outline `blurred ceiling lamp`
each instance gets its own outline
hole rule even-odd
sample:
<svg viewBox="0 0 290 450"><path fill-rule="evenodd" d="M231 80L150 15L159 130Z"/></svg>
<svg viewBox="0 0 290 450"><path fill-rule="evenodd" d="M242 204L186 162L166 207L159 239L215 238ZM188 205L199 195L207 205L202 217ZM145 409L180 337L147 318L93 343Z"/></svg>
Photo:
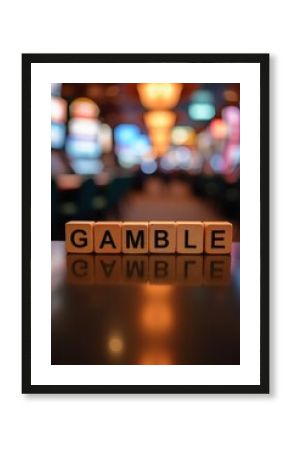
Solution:
<svg viewBox="0 0 290 450"><path fill-rule="evenodd" d="M98 159L85 158L85 159L80 158L76 158L71 161L71 165L76 174L85 175L92 175L101 173L103 169L103 162Z"/></svg>
<svg viewBox="0 0 290 450"><path fill-rule="evenodd" d="M51 123L51 147L55 149L59 149L63 148L65 142L66 128L64 124L55 123Z"/></svg>
<svg viewBox="0 0 290 450"><path fill-rule="evenodd" d="M65 147L67 155L71 158L92 158L99 157L102 151L98 141L90 139L85 139L77 137L69 136L66 140Z"/></svg>
<svg viewBox="0 0 290 450"><path fill-rule="evenodd" d="M212 119L215 115L214 96L210 91L206 90L200 90L193 93L191 97L191 103L188 108L188 112L191 119L195 121L207 121Z"/></svg>
<svg viewBox="0 0 290 450"><path fill-rule="evenodd" d="M67 114L67 103L63 98L57 97L52 97L51 100L51 119L53 122L62 123L66 122Z"/></svg>
<svg viewBox="0 0 290 450"><path fill-rule="evenodd" d="M171 128L174 126L176 119L176 114L170 111L152 111L144 114L144 119L146 127L150 130L154 128Z"/></svg>
<svg viewBox="0 0 290 450"><path fill-rule="evenodd" d="M139 155L134 152L133 152L131 147L120 147L117 151L117 155L118 161L121 166L125 168L131 168L140 163L140 155Z"/></svg>
<svg viewBox="0 0 290 450"><path fill-rule="evenodd" d="M193 103L189 105L189 107L188 112L191 119L195 121L207 121L212 119L215 115L215 109L214 105L206 103Z"/></svg>
<svg viewBox="0 0 290 450"><path fill-rule="evenodd" d="M62 190L77 189L81 186L82 180L81 176L73 174L62 174L57 176L57 184L58 188Z"/></svg>
<svg viewBox="0 0 290 450"><path fill-rule="evenodd" d="M133 124L129 124L123 123L115 127L114 132L114 138L117 144L120 145L126 146L134 143L138 137L140 133L140 129L137 125Z"/></svg>
<svg viewBox="0 0 290 450"><path fill-rule="evenodd" d="M133 146L132 146L135 152L141 156L148 154L150 152L151 146L150 141L147 135L144 135L140 134L136 139L133 144Z"/></svg>
<svg viewBox="0 0 290 450"><path fill-rule="evenodd" d="M176 154L174 151L171 150L165 154L161 159L160 162L160 166L163 170L168 171L174 170L177 167Z"/></svg>
<svg viewBox="0 0 290 450"><path fill-rule="evenodd" d="M239 98L238 97L238 93L235 91L230 89L226 89L228 90L225 90L223 95L224 95L225 100L229 102L238 102Z"/></svg>
<svg viewBox="0 0 290 450"><path fill-rule="evenodd" d="M182 88L182 84L178 83L146 83L142 84L138 84L137 87L141 102L144 107L148 109L170 109L174 108L177 104L179 100L181 93Z"/></svg>
<svg viewBox="0 0 290 450"><path fill-rule="evenodd" d="M92 99L85 97L79 97L81 98L77 98L72 102L71 103L69 108L70 112L70 115L77 118L91 118L93 119L98 117L100 111L98 106Z"/></svg>
<svg viewBox="0 0 290 450"><path fill-rule="evenodd" d="M197 137L197 147L198 151L205 155L205 156L210 154L211 153L212 139L210 132L206 129L198 134Z"/></svg>
<svg viewBox="0 0 290 450"><path fill-rule="evenodd" d="M209 163L214 172L218 173L222 173L224 169L224 159L222 155L216 153L211 156Z"/></svg>
<svg viewBox="0 0 290 450"><path fill-rule="evenodd" d="M186 126L177 126L172 129L171 138L173 144L176 145L186 145L190 146L194 145L196 138L195 132L193 128Z"/></svg>
<svg viewBox="0 0 290 450"><path fill-rule="evenodd" d="M190 169L192 166L192 152L189 148L185 147L177 147L175 150L175 156L178 167L185 170Z"/></svg>
<svg viewBox="0 0 290 450"><path fill-rule="evenodd" d="M119 93L120 92L120 88L119 87L115 85L112 85L108 87L107 88L105 92L105 95L109 97L116 97Z"/></svg>
<svg viewBox="0 0 290 450"><path fill-rule="evenodd" d="M222 119L217 118L213 120L210 125L210 132L213 138L216 139L225 139L226 135L227 137L228 128L226 122Z"/></svg>
<svg viewBox="0 0 290 450"><path fill-rule="evenodd" d="M228 106L222 109L222 118L228 123L232 125L239 125L240 119L240 111L238 107L234 106Z"/></svg>
<svg viewBox="0 0 290 450"><path fill-rule="evenodd" d="M94 119L74 118L69 120L69 133L74 136L77 136L87 138L92 138L96 139L99 135L100 131L100 124Z"/></svg>
<svg viewBox="0 0 290 450"><path fill-rule="evenodd" d="M206 90L198 90L193 93L191 97L191 102L193 103L214 104L214 97L212 93L210 91Z"/></svg>
<svg viewBox="0 0 290 450"><path fill-rule="evenodd" d="M100 124L100 145L102 149L103 153L108 153L112 151L113 140L112 137L112 131L111 127L107 124Z"/></svg>
<svg viewBox="0 0 290 450"><path fill-rule="evenodd" d="M157 129L149 132L149 136L153 146L169 146L171 142L171 140L170 131L169 131L162 129Z"/></svg>
<svg viewBox="0 0 290 450"><path fill-rule="evenodd" d="M159 158L166 154L169 148L169 145L158 145L154 144L152 148L152 156L155 158Z"/></svg>
<svg viewBox="0 0 290 450"><path fill-rule="evenodd" d="M152 174L156 171L158 167L156 161L153 159L146 161L142 161L140 168L142 172L148 175Z"/></svg>

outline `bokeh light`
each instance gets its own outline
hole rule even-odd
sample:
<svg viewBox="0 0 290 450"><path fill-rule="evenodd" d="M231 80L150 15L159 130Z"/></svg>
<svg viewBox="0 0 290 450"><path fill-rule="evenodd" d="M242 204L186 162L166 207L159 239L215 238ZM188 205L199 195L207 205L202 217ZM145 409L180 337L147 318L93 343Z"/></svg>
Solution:
<svg viewBox="0 0 290 450"><path fill-rule="evenodd" d="M177 104L179 100L182 88L182 84L176 83L146 83L144 84L139 84L137 87L141 102L144 107L148 109L170 109L174 108Z"/></svg>

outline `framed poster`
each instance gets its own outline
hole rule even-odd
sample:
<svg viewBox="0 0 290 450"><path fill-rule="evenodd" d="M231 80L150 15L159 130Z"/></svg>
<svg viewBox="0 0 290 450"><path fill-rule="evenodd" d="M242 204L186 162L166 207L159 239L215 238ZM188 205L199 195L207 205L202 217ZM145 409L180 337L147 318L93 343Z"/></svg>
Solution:
<svg viewBox="0 0 290 450"><path fill-rule="evenodd" d="M22 374L22 393L269 393L269 54L23 54L22 59L23 226ZM101 251L94 233L89 251L83 251L84 237L78 232L73 250L65 242L69 221L93 230L132 230L132 226L144 227L149 243L148 251L124 251L125 241L112 245L115 251ZM232 229L228 251L220 251L222 245L207 244L210 227L224 231L226 226ZM163 235L163 251L158 251L151 242L154 225ZM188 243L198 234L187 234L193 225L202 231L200 250ZM189 247L184 251L183 238Z"/></svg>

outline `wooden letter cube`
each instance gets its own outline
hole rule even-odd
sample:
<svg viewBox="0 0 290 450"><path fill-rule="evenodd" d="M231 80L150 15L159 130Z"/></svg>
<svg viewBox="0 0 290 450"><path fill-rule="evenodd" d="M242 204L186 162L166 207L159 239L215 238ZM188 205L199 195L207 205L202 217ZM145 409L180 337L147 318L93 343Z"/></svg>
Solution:
<svg viewBox="0 0 290 450"><path fill-rule="evenodd" d="M93 232L94 222L90 221L71 221L66 223L65 228L66 250L69 253L92 253L94 249L93 242Z"/></svg>
<svg viewBox="0 0 290 450"><path fill-rule="evenodd" d="M176 222L177 232L177 238L176 249L177 253L184 254L199 254L203 253L204 239L204 226L202 222Z"/></svg>
<svg viewBox="0 0 290 450"><path fill-rule="evenodd" d="M164 253L175 253L176 247L176 226L174 222L161 222L163 221L157 222L153 221L149 223L149 250L151 253L155 253L159 254Z"/></svg>
<svg viewBox="0 0 290 450"><path fill-rule="evenodd" d="M122 224L122 252L126 254L139 254L148 253L148 222L126 222Z"/></svg>
<svg viewBox="0 0 290 450"><path fill-rule="evenodd" d="M101 254L110 254L121 253L121 230L122 222L97 222L94 226L94 248L96 253Z"/></svg>
<svg viewBox="0 0 290 450"><path fill-rule="evenodd" d="M204 222L205 228L205 253L210 254L228 254L231 252L232 236L232 224L228 222Z"/></svg>

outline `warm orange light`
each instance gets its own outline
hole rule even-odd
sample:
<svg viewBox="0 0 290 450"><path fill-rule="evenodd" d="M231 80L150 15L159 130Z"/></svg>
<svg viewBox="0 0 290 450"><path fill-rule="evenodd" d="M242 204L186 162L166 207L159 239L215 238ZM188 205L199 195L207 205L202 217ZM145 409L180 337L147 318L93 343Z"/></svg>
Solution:
<svg viewBox="0 0 290 450"><path fill-rule="evenodd" d="M153 301L144 305L142 312L141 320L143 327L147 332L155 334L165 333L171 329L173 324L173 311L171 306L167 302Z"/></svg>
<svg viewBox="0 0 290 450"><path fill-rule="evenodd" d="M149 132L149 136L152 143L153 147L163 147L167 146L168 147L170 145L171 141L170 131L166 129L153 129Z"/></svg>
<svg viewBox="0 0 290 450"><path fill-rule="evenodd" d="M168 151L169 147L168 145L156 145L152 147L152 155L155 157L153 158L157 158L161 157Z"/></svg>
<svg viewBox="0 0 290 450"><path fill-rule="evenodd" d="M171 137L173 145L185 145L190 146L194 145L196 139L196 135L194 129L190 127L186 126L177 126L172 129Z"/></svg>
<svg viewBox="0 0 290 450"><path fill-rule="evenodd" d="M81 186L82 180L81 176L73 174L62 174L57 176L57 185L60 190L78 189Z"/></svg>
<svg viewBox="0 0 290 450"><path fill-rule="evenodd" d="M94 101L89 98L83 97L79 97L74 100L70 105L70 115L77 118L97 118L99 114L100 111L98 106Z"/></svg>
<svg viewBox="0 0 290 450"><path fill-rule="evenodd" d="M146 83L142 84L138 84L137 87L141 102L144 107L148 109L170 109L174 108L177 104L179 100L181 93L182 88L182 84L176 83Z"/></svg>
<svg viewBox="0 0 290 450"><path fill-rule="evenodd" d="M161 298L167 301L171 294L172 295L173 288L172 284L165 285L165 284L160 285L150 284L143 284L142 287L143 292L145 295L146 300L154 297L155 298Z"/></svg>
<svg viewBox="0 0 290 450"><path fill-rule="evenodd" d="M63 98L57 97L52 97L51 100L51 118L52 122L63 123L66 121L67 115L67 103Z"/></svg>
<svg viewBox="0 0 290 450"><path fill-rule="evenodd" d="M171 128L174 126L176 119L176 114L170 111L152 111L144 114L144 119L146 127L150 130L154 128Z"/></svg>
<svg viewBox="0 0 290 450"><path fill-rule="evenodd" d="M218 119L218 118L212 121L210 125L210 132L213 138L216 139L223 139L226 137L228 129L227 126L226 122L222 119Z"/></svg>
<svg viewBox="0 0 290 450"><path fill-rule="evenodd" d="M124 344L122 339L120 336L116 335L112 335L109 339L108 343L108 347L110 352L115 355L118 355L122 353L124 348Z"/></svg>
<svg viewBox="0 0 290 450"><path fill-rule="evenodd" d="M224 98L229 102L237 102L238 100L238 93L236 91L232 90L228 89L230 90L225 90L224 93Z"/></svg>
<svg viewBox="0 0 290 450"><path fill-rule="evenodd" d="M139 360L139 364L146 365L169 365L174 364L174 363L171 352L170 353L169 349L159 345L157 346L154 345L144 351L141 356Z"/></svg>

